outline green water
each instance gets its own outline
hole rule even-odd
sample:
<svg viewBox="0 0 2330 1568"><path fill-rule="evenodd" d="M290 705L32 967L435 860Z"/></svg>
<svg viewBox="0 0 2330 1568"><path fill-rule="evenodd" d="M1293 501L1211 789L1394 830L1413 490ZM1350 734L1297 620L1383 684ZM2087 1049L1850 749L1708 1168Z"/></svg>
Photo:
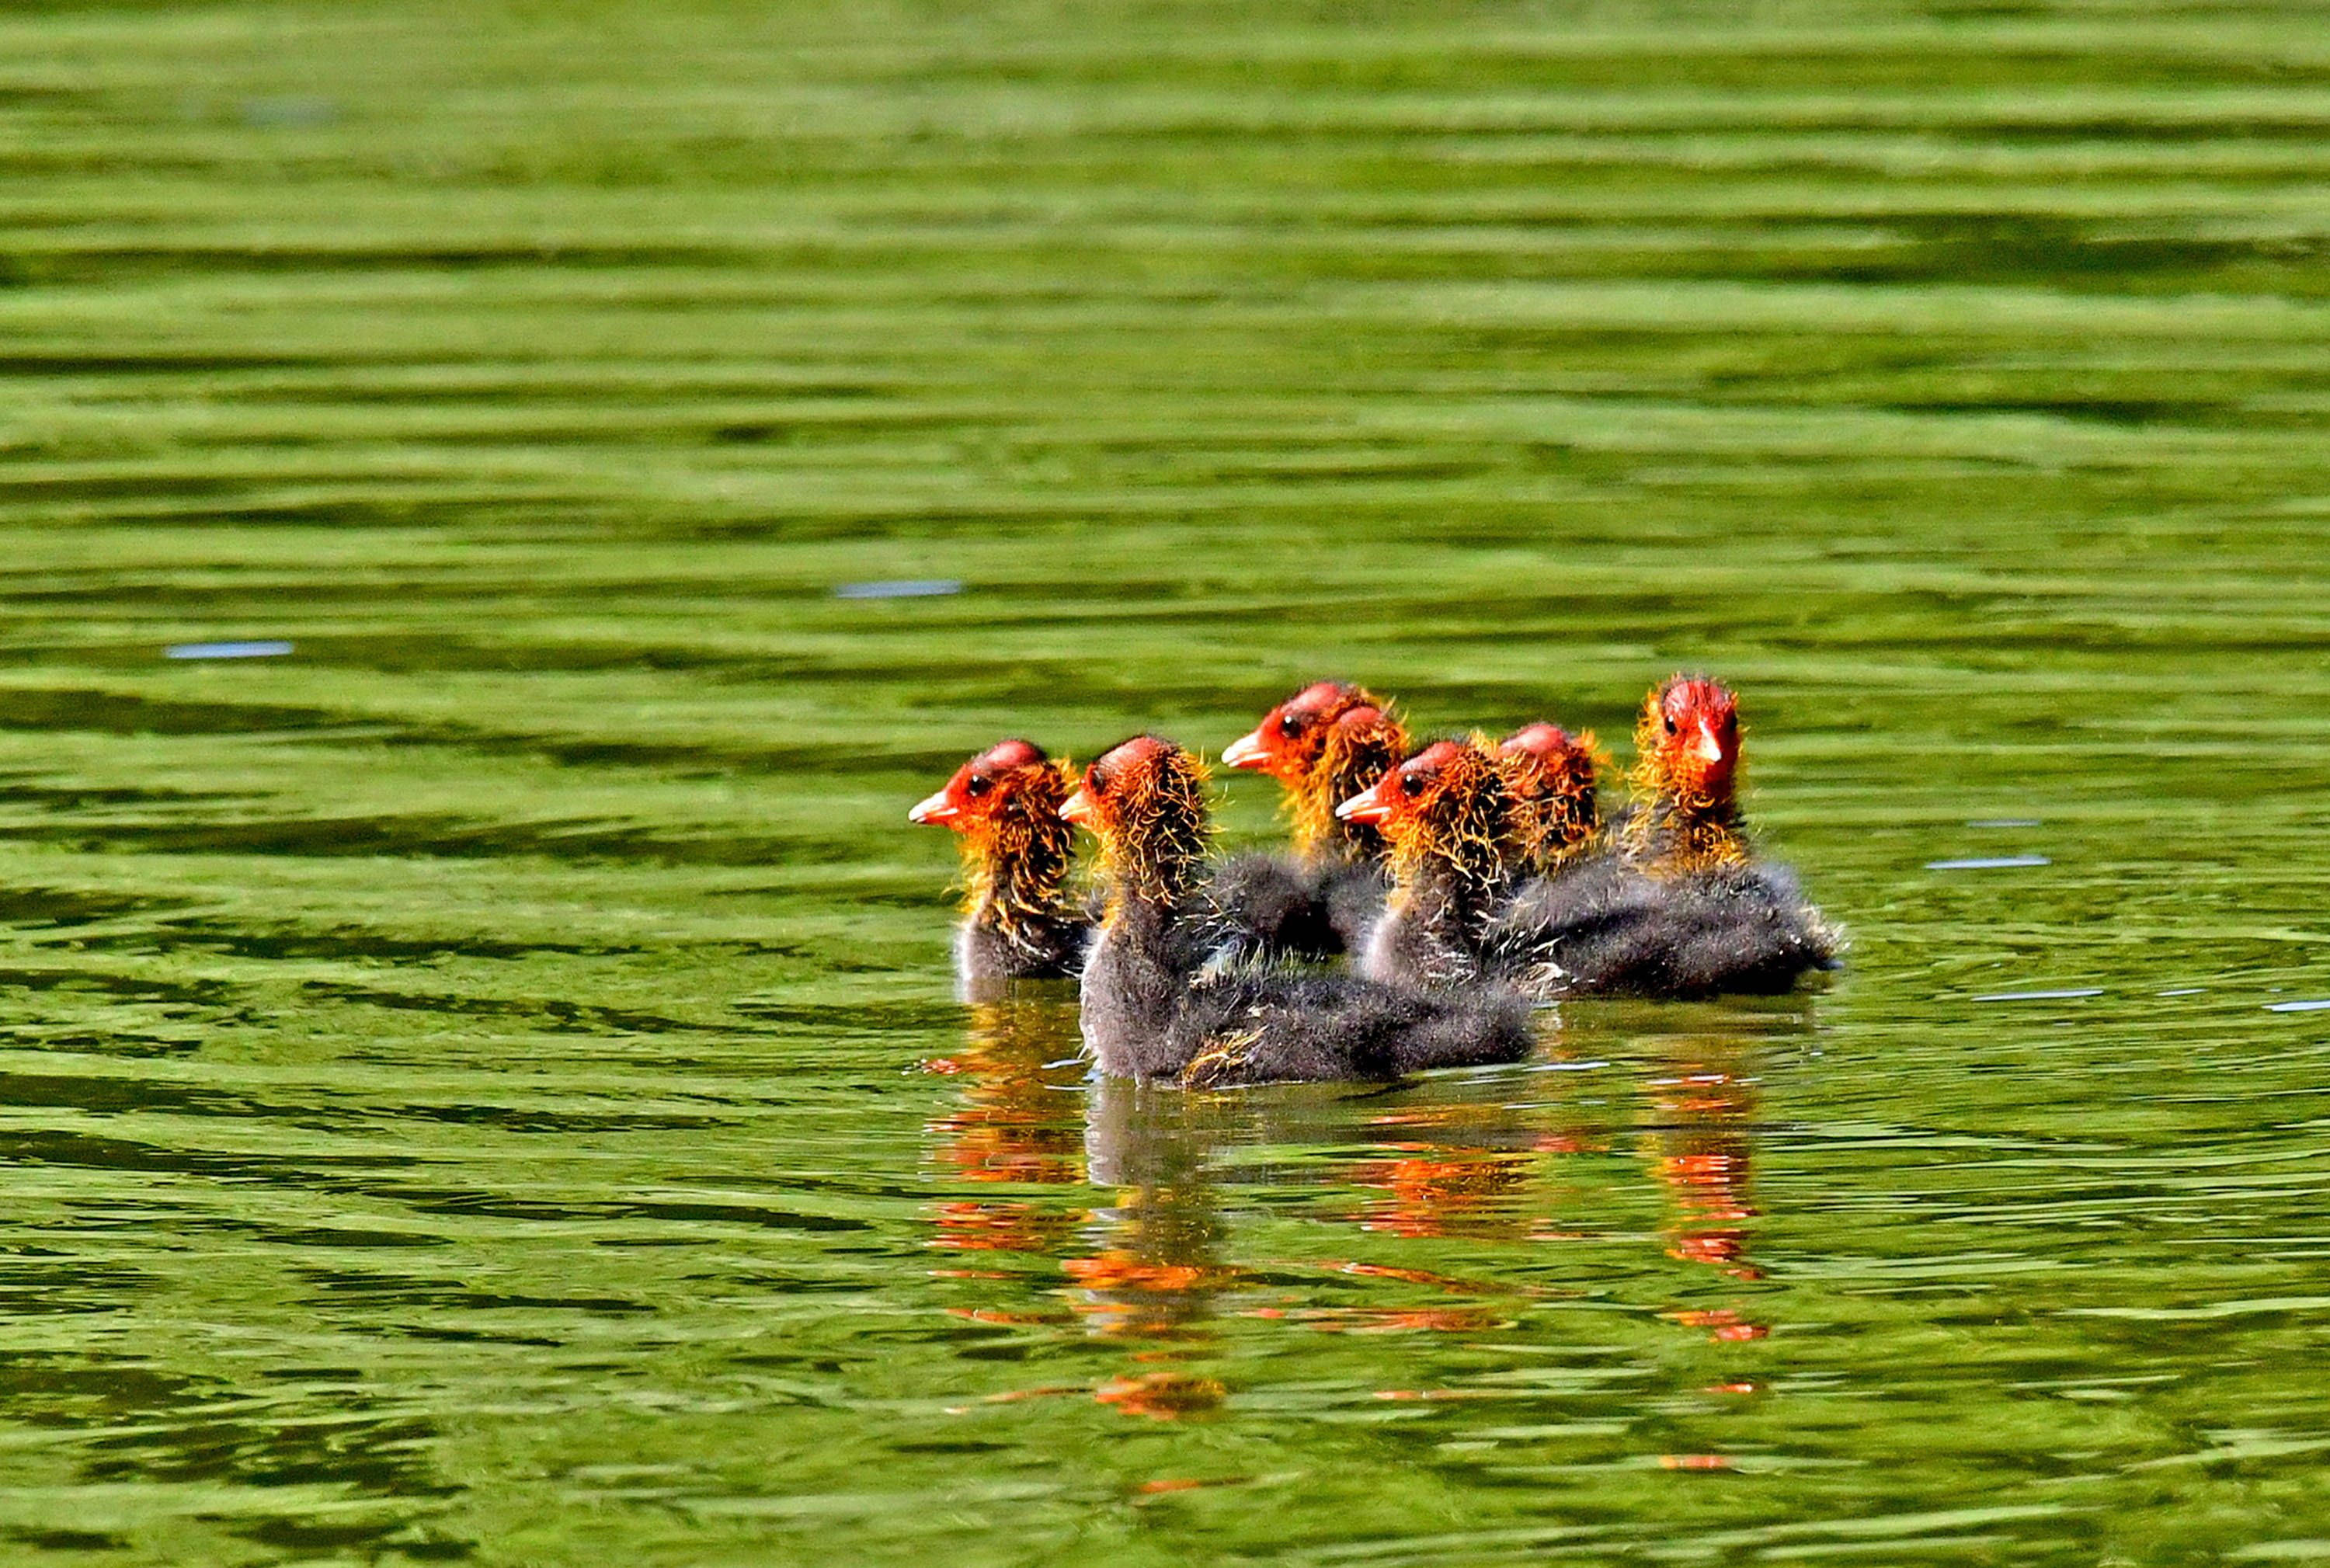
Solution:
<svg viewBox="0 0 2330 1568"><path fill-rule="evenodd" d="M0 30L0 1543L19 1561L628 1563L2270 1563L2330 1559L2330 1012L2272 1009L2329 997L2330 26L2316 5L1157 5L16 7ZM972 749L1018 732L1082 757L1140 727L1217 751L1297 682L1337 673L1401 694L1424 732L1555 717L1623 742L1643 687L1689 666L1744 690L1753 818L1853 943L1835 984L1779 1003L1564 1006L1531 1063L1400 1086L1151 1095L1084 1081L1065 994L973 1013L952 1000L948 839L902 817ZM1230 839L1273 833L1267 780L1224 782ZM289 639L287 657L168 660L174 644ZM837 586L953 579L945 597L837 598Z"/></svg>

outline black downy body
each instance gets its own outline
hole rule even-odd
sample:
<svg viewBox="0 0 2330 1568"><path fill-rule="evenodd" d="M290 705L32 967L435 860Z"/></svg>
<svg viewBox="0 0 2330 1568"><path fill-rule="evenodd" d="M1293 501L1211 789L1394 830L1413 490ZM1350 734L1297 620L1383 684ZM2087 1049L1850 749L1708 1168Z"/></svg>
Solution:
<svg viewBox="0 0 2330 1568"><path fill-rule="evenodd" d="M1285 786L1295 840L1293 855L1251 854L1233 857L1212 874L1212 896L1227 929L1230 954L1248 966L1287 960L1320 962L1358 950L1388 893L1388 845L1373 827L1340 820L1332 810L1338 802L1368 788L1399 760L1406 749L1406 733L1388 705L1359 686L1321 681L1274 708L1256 730L1225 751L1232 766L1263 768Z"/></svg>
<svg viewBox="0 0 2330 1568"><path fill-rule="evenodd" d="M1586 994L1681 998L1730 992L1768 993L1789 990L1806 971L1835 966L1836 940L1785 867L1750 858L1730 817L1721 836L1704 834L1655 796L1608 832L1580 845L1546 874L1520 876L1523 844L1509 789L1474 749L1450 742L1429 749L1402 770L1420 775L1416 817L1393 825L1398 883L1385 918L1369 938L1362 972L1379 978L1438 987L1495 980L1540 1001ZM1670 845L1719 844L1717 854L1684 860ZM1377 792L1396 820L1397 777Z"/></svg>
<svg viewBox="0 0 2330 1568"><path fill-rule="evenodd" d="M1079 973L1096 922L1096 911L1071 899L1066 889L1073 848L1073 828L1057 815L1072 787L1064 769L1028 741L1010 739L966 761L945 788L914 807L909 820L949 826L961 835L966 898L953 948L959 994L966 1001L993 1001L1016 980L1071 978Z"/></svg>
<svg viewBox="0 0 2330 1568"><path fill-rule="evenodd" d="M1199 772L1186 752L1157 737L1141 737L1113 750L1090 769L1076 801L1104 841L1109 911L1084 964L1080 1015L1087 1050L1103 1074L1208 1088L1305 1080L1389 1080L1430 1068L1517 1061L1532 1049L1526 1003L1502 989L1454 997L1345 977L1246 971L1209 974L1226 939L1224 920L1198 884L1209 831Z"/></svg>

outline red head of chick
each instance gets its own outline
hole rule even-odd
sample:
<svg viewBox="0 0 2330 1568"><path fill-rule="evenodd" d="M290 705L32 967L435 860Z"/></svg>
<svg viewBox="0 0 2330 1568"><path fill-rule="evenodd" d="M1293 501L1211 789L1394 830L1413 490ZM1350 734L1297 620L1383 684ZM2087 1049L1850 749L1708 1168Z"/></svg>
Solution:
<svg viewBox="0 0 2330 1568"><path fill-rule="evenodd" d="M1347 710L1328 725L1310 775L1289 796L1297 847L1306 854L1321 853L1353 864L1380 865L1388 856L1388 842L1374 824L1336 815L1340 804L1372 788L1409 752L1408 734L1396 714L1369 703Z"/></svg>
<svg viewBox="0 0 2330 1568"><path fill-rule="evenodd" d="M1521 841L1512 800L1495 760L1477 745L1446 739L1434 743L1383 777L1372 789L1340 804L1339 817L1375 825L1390 843L1396 907L1412 897L1422 882L1438 883L1462 900L1485 900L1510 880L1520 859Z"/></svg>
<svg viewBox="0 0 2330 1568"><path fill-rule="evenodd" d="M1738 838L1740 742L1736 696L1727 686L1707 677L1677 675L1648 694L1634 734L1639 756L1632 779L1643 801L1628 826L1628 849L1662 868L1684 870L1745 860L1747 852Z"/></svg>
<svg viewBox="0 0 2330 1568"><path fill-rule="evenodd" d="M1544 874L1566 864L1589 846L1599 823L1596 791L1597 769L1607 765L1590 731L1574 736L1557 724L1539 723L1523 726L1497 745L1497 764L1515 801L1526 859L1531 869Z"/></svg>
<svg viewBox="0 0 2330 1568"><path fill-rule="evenodd" d="M994 821L1015 815L1014 803L1037 804L1028 798L1030 792L1054 791L1042 814L1056 817L1058 802L1066 798L1067 785L1060 769L1048 760L1044 751L1029 741L1009 738L972 757L957 770L946 786L915 805L908 813L910 823L947 825L958 832L976 836Z"/></svg>
<svg viewBox="0 0 2330 1568"><path fill-rule="evenodd" d="M1370 830L1340 825L1333 812L1340 802L1372 784L1407 750L1407 738L1388 704L1364 688L1345 683L1321 682L1309 685L1273 708L1255 729L1227 747L1221 756L1228 767L1267 772L1285 785L1297 852L1307 858L1322 852L1355 861L1379 854L1381 845Z"/></svg>
<svg viewBox="0 0 2330 1568"><path fill-rule="evenodd" d="M1070 789L1066 769L1028 741L1014 739L999 742L967 760L943 788L910 808L910 822L946 826L961 835L966 888L965 910L972 926L992 928L1025 957L1054 957L1069 938L1061 928L1070 921L1063 888L1072 853L1073 831L1057 814Z"/></svg>
<svg viewBox="0 0 2330 1568"><path fill-rule="evenodd" d="M1092 830L1101 844L1104 868L1112 880L1112 908L1128 895L1166 904L1178 902L1195 890L1201 877L1210 834L1209 814L1205 797L1206 773L1202 764L1176 743L1157 736L1143 734L1111 748L1085 770L1080 787L1059 808L1060 817Z"/></svg>
<svg viewBox="0 0 2330 1568"><path fill-rule="evenodd" d="M1288 783L1298 782L1307 775L1323 746L1328 727L1345 713L1365 704L1381 709L1387 704L1364 688L1346 683L1322 681L1306 686L1269 711L1256 728L1225 749L1221 759L1229 767L1264 771Z"/></svg>

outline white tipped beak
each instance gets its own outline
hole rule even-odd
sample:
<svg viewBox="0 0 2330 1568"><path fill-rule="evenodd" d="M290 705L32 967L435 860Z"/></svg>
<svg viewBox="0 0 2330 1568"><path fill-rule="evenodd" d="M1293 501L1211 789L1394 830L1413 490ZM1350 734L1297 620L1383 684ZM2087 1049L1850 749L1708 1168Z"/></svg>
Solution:
<svg viewBox="0 0 2330 1568"><path fill-rule="evenodd" d="M1697 734L1692 750L1700 760L1711 764L1721 760L1724 753L1720 741L1710 724L1701 722L1697 727Z"/></svg>
<svg viewBox="0 0 2330 1568"><path fill-rule="evenodd" d="M1379 786L1342 802L1334 808L1338 819L1370 824L1378 823L1388 814L1388 808L1379 797Z"/></svg>
<svg viewBox="0 0 2330 1568"><path fill-rule="evenodd" d="M1252 769L1264 766L1270 756L1258 729L1231 743L1221 754L1222 760L1227 766L1237 769Z"/></svg>
<svg viewBox="0 0 2330 1568"><path fill-rule="evenodd" d="M942 790L917 803L908 813L908 821L916 824L950 824L960 813L959 808L948 799L945 791Z"/></svg>

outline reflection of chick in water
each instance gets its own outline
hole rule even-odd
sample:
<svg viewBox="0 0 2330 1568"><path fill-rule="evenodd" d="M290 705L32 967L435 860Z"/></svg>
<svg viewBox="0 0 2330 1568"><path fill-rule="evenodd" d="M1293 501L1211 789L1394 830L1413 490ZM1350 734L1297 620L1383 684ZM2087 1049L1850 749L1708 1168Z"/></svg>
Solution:
<svg viewBox="0 0 2330 1568"><path fill-rule="evenodd" d="M1243 1274L1217 1258L1224 1227L1206 1170L1208 1154L1220 1142L1219 1108L1198 1097L1107 1078L1093 1082L1087 1106L1085 1151L1093 1183L1119 1188L1115 1204L1093 1210L1088 1235L1096 1249L1090 1255L1064 1259L1063 1270L1084 1288L1076 1308L1090 1332L1111 1338L1163 1341L1161 1347L1135 1354L1136 1362L1177 1359L1210 1343L1217 1298L1238 1283ZM1215 1407L1227 1396L1217 1379L1167 1368L1129 1373L1102 1384L1094 1397L1128 1412L1168 1420Z"/></svg>
<svg viewBox="0 0 2330 1568"><path fill-rule="evenodd" d="M1212 1315L1213 1298L1236 1280L1236 1271L1215 1261L1224 1225L1204 1169L1217 1130L1205 1125L1211 1108L1186 1094L1159 1094L1121 1080L1099 1080L1092 1085L1084 1141L1093 1182L1119 1188L1116 1204L1094 1211L1090 1235L1101 1249L1092 1256L1068 1260L1065 1267L1089 1290L1088 1320L1097 1333L1178 1339L1196 1337L1193 1326Z"/></svg>
<svg viewBox="0 0 2330 1568"><path fill-rule="evenodd" d="M1340 1214L1365 1231L1397 1236L1471 1235L1522 1240L1531 1233L1530 1195L1547 1151L1545 1133L1485 1082L1481 1100L1388 1100L1379 1093L1295 1094L1269 1098L1193 1096L1112 1081L1094 1086L1086 1148L1093 1181L1121 1188L1118 1204L1094 1213L1098 1254L1066 1266L1090 1290L1082 1310L1097 1333L1165 1340L1193 1348L1211 1340L1208 1320L1220 1315L1283 1322L1313 1332L1480 1331L1509 1308L1480 1300L1517 1292L1405 1265L1402 1257L1307 1257L1268 1264L1273 1280L1217 1260L1227 1239L1210 1172L1217 1158L1279 1147L1349 1147L1358 1141L1388 1151L1340 1167L1359 1187L1365 1206ZM1355 1299L1351 1278L1387 1282L1395 1303ZM1288 1289L1288 1275L1315 1271L1345 1281L1328 1290ZM1416 1300L1417 1288L1462 1299Z"/></svg>
<svg viewBox="0 0 2330 1568"><path fill-rule="evenodd" d="M1646 1142L1654 1174L1668 1194L1674 1212L1666 1230L1670 1257L1710 1266L1734 1279L1752 1282L1764 1277L1747 1254L1752 1224L1758 1215L1750 1194L1750 1137L1757 1107L1757 1086L1742 1063L1743 1043L1734 1040L1672 1041L1645 1082L1653 1120ZM1737 1308L1678 1311L1676 1320L1708 1328L1716 1340L1761 1338L1769 1332L1769 1325L1748 1321Z"/></svg>
<svg viewBox="0 0 2330 1568"><path fill-rule="evenodd" d="M963 1093L958 1108L929 1123L933 1160L953 1181L1053 1185L1077 1184L1084 1180L1083 1137L1075 1087L1082 1080L1073 997L1064 993L1049 1001L1024 1000L975 1006L962 1051L926 1063L926 1071L959 1075ZM1067 1243L1083 1214L1080 1209L998 1199L950 1201L937 1205L938 1246L1053 1254Z"/></svg>
<svg viewBox="0 0 2330 1568"><path fill-rule="evenodd" d="M1388 1112L1369 1119L1384 1154L1359 1160L1347 1169L1348 1179L1377 1193L1361 1210L1360 1222L1366 1229L1412 1238L1454 1236L1519 1240L1529 1234L1530 1221L1525 1196L1532 1170L1539 1164L1538 1135L1508 1109L1494 1103L1432 1103Z"/></svg>

